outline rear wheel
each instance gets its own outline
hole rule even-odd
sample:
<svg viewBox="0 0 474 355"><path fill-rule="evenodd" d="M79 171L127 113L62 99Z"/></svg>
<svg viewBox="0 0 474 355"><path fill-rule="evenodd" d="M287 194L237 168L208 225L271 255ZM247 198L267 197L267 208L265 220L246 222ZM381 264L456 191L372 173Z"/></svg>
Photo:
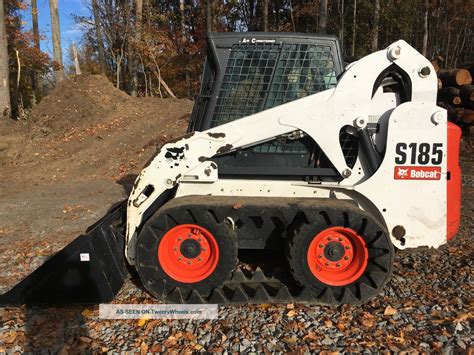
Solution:
<svg viewBox="0 0 474 355"><path fill-rule="evenodd" d="M343 303L360 304L365 302L380 292L391 277L394 254L393 247L389 238L383 227L370 217L361 213L333 210L320 212L314 221L301 221L291 228L287 252L291 272L295 280L316 298L326 303L337 304Z"/></svg>
<svg viewBox="0 0 474 355"><path fill-rule="evenodd" d="M146 223L137 240L136 263L139 275L147 290L157 298L164 298L173 302L181 302L189 297L193 291L199 297L205 298L211 293L213 289L220 286L234 269L237 263L237 240L235 234L225 222L218 223L210 213L189 209L156 216Z"/></svg>

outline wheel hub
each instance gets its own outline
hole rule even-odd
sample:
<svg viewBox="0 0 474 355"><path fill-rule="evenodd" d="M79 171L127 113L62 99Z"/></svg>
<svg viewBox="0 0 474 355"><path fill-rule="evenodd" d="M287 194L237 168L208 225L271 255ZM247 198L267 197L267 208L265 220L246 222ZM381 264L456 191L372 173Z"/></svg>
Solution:
<svg viewBox="0 0 474 355"><path fill-rule="evenodd" d="M182 255L186 258L191 259L198 257L201 253L201 246L198 241L197 241L193 239L187 239L181 243L180 251Z"/></svg>
<svg viewBox="0 0 474 355"><path fill-rule="evenodd" d="M351 229L342 227L333 227L324 230L314 237L308 249L308 265L314 276L322 282L334 286L344 286L358 279L364 272L368 262L368 252L364 239Z"/></svg>

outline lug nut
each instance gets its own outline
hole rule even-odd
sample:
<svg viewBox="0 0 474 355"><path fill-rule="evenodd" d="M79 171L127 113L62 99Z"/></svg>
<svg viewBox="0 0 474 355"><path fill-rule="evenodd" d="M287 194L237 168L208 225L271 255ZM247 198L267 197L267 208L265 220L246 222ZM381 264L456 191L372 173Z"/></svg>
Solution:
<svg viewBox="0 0 474 355"><path fill-rule="evenodd" d="M349 258L350 257L346 256L345 255L344 260L348 260Z"/></svg>
<svg viewBox="0 0 474 355"><path fill-rule="evenodd" d="M187 264L190 265L193 263L190 261L188 261Z"/></svg>
<svg viewBox="0 0 474 355"><path fill-rule="evenodd" d="M339 267L341 266L340 263L337 263L336 266Z"/></svg>
<svg viewBox="0 0 474 355"><path fill-rule="evenodd" d="M322 258L322 255L319 255L318 258Z"/></svg>
<svg viewBox="0 0 474 355"><path fill-rule="evenodd" d="M181 261L183 259L180 257L178 257L178 260Z"/></svg>
<svg viewBox="0 0 474 355"><path fill-rule="evenodd" d="M199 261L202 261L202 258L200 257L199 256L197 260Z"/></svg>
<svg viewBox="0 0 474 355"><path fill-rule="evenodd" d="M321 244L320 243L319 248L323 248L324 246L325 245Z"/></svg>
<svg viewBox="0 0 474 355"><path fill-rule="evenodd" d="M345 249L348 250L351 248L348 246L346 246Z"/></svg>
<svg viewBox="0 0 474 355"><path fill-rule="evenodd" d="M325 263L325 266L329 266L329 263Z"/></svg>

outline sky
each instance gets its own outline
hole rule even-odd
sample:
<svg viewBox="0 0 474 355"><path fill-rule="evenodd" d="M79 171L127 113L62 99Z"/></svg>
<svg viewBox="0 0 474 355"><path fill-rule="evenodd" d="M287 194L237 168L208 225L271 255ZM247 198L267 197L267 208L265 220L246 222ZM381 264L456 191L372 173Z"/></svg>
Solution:
<svg viewBox="0 0 474 355"><path fill-rule="evenodd" d="M61 43L63 55L63 61L65 64L71 62L68 53L68 49L73 42L80 42L82 35L78 25L74 21L72 14L77 15L89 15L90 13L87 7L89 0L58 0L58 6L60 22L61 38ZM41 35L47 37L41 41L41 49L46 52L52 57L51 29L51 25L49 5L49 0L37 0L38 6L39 28ZM32 29L31 10L30 6L23 14L24 28L30 30Z"/></svg>

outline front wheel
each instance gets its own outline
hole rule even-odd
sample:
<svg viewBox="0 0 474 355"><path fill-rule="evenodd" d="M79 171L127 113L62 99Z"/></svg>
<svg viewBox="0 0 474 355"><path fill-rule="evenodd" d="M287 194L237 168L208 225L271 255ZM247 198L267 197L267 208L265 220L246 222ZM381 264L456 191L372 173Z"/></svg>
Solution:
<svg viewBox="0 0 474 355"><path fill-rule="evenodd" d="M381 291L390 278L392 273L394 254L393 246L385 229L369 216L355 211L329 210L320 213L313 222L305 220L298 223L290 230L287 252L290 269L293 276L297 283L308 290L317 299L324 303L335 304L360 304L366 302Z"/></svg>
<svg viewBox="0 0 474 355"><path fill-rule="evenodd" d="M153 217L146 223L137 240L136 263L138 273L146 289L157 298L179 303L183 302L193 294L199 299L204 299L210 295L214 289L222 285L237 265L237 241L234 231L224 222L218 222L209 212L191 208L189 209L175 210Z"/></svg>

